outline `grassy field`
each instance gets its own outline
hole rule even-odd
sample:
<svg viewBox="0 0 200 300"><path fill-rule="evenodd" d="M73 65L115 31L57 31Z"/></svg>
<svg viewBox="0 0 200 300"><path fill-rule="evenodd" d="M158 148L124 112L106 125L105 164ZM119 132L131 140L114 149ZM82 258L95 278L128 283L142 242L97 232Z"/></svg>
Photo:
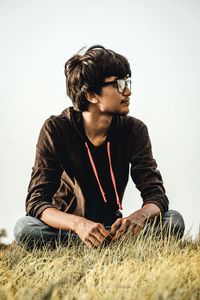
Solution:
<svg viewBox="0 0 200 300"><path fill-rule="evenodd" d="M98 299L143 299L147 300L156 299L160 300L169 299L179 300L200 299L200 238L193 241L188 237L178 241L173 238L160 240L151 235L147 237L140 235L137 237L131 237L127 235L117 242L97 249L89 249L83 243L75 244L70 243L67 247L58 246L55 250L48 249L28 251L14 243L8 246L1 246L0 253L0 299L17 299L21 300L25 299L29 300L34 299L83 299L87 300Z"/></svg>

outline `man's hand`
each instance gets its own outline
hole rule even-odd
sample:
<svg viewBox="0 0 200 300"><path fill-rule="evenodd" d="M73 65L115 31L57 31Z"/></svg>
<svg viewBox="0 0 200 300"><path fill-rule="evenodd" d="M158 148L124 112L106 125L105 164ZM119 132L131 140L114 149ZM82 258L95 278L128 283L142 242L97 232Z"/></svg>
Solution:
<svg viewBox="0 0 200 300"><path fill-rule="evenodd" d="M111 228L110 234L113 236L113 241L115 241L124 233L128 231L130 231L133 235L137 235L143 229L146 220L156 216L160 214L160 209L155 204L151 203L150 203L148 204L147 204L142 208L133 213L127 217L122 218L118 218L113 224Z"/></svg>
<svg viewBox="0 0 200 300"><path fill-rule="evenodd" d="M104 227L101 223L97 223L89 220L85 218L81 218L78 223L77 223L75 228L75 232L86 245L90 248L94 248L100 246L105 240L109 242L110 241L112 240L112 236L109 233Z"/></svg>
<svg viewBox="0 0 200 300"><path fill-rule="evenodd" d="M128 231L129 231L134 235L138 234L142 229L144 226L145 221L146 219L143 213L142 209L140 209L129 216L127 217L117 219L113 225L112 225L110 233L113 237L113 241L117 240L122 234Z"/></svg>

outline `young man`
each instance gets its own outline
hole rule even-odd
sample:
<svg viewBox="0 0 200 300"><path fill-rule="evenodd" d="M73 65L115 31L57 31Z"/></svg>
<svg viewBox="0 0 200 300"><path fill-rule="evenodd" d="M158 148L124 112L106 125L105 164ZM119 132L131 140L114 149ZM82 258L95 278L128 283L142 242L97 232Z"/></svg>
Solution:
<svg viewBox="0 0 200 300"><path fill-rule="evenodd" d="M18 221L15 227L15 239L19 243L25 240L47 243L60 237L61 241L65 241L71 231L74 237L79 238L89 247L97 247L107 240L117 240L125 231L130 230L134 236L143 229L146 220L161 216L165 227L168 223L171 216L173 230L182 237L184 230L184 222L182 217L177 211L168 211L168 199L165 193L161 176L151 150L151 144L146 126L140 119L128 116L131 92L131 69L126 58L100 45L96 45L88 49L85 54L76 54L66 62L65 67L67 94L72 101L73 107L67 108L59 116L52 116L45 121L40 133L36 149L36 156L26 199L26 216ZM129 166L132 179L136 186L140 190L143 201L143 207L126 217L121 216L122 200L129 176Z"/></svg>

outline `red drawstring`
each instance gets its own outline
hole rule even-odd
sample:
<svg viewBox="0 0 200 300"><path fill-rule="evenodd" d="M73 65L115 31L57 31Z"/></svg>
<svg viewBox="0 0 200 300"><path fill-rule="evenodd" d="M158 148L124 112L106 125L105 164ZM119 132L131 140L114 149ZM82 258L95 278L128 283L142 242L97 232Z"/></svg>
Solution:
<svg viewBox="0 0 200 300"><path fill-rule="evenodd" d="M110 151L110 142L107 142L107 151L109 162L110 169L110 173L113 185L115 192L117 203L119 207L119 209L123 209L120 201L116 186L116 183L113 170L112 167ZM90 162L95 176L101 192L102 196L104 200L104 202L108 202L107 201L104 190L103 189L100 182L94 161L93 160L89 147L86 141L85 144L85 145L87 149Z"/></svg>
<svg viewBox="0 0 200 300"><path fill-rule="evenodd" d="M110 142L107 142L107 151L109 160L110 170L111 177L115 192L117 203L119 207L120 211L121 210L123 209L120 201L116 186L116 183L113 170L112 167L111 159L110 150Z"/></svg>
<svg viewBox="0 0 200 300"><path fill-rule="evenodd" d="M85 142L86 147L88 151L88 154L92 168L99 186L102 196L104 200L104 202L108 202L107 201L104 190L103 189L101 185L99 180L97 171L95 165L95 163L94 162L89 148L87 142Z"/></svg>

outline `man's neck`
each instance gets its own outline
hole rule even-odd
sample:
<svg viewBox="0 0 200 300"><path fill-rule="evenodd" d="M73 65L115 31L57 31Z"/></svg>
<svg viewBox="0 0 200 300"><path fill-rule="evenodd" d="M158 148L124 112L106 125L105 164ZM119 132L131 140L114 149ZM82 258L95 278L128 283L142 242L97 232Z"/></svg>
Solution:
<svg viewBox="0 0 200 300"><path fill-rule="evenodd" d="M99 112L85 111L83 113L82 111L83 120L83 124L85 132L88 138L92 141L96 139L102 139L102 140L106 138L108 129L110 125L112 120L112 116L108 114L104 114Z"/></svg>

